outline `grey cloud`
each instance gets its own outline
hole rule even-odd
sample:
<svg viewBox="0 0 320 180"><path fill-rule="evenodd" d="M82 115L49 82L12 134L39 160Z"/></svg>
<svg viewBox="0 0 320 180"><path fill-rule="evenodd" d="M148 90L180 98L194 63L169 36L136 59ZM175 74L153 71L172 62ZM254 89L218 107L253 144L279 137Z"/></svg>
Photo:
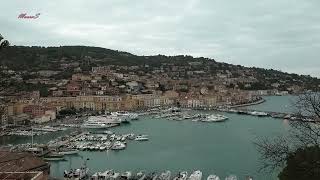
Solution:
<svg viewBox="0 0 320 180"><path fill-rule="evenodd" d="M163 0L159 1L147 0L94 0L42 1L38 0L28 1L13 0L2 2L2 12L0 16L0 32L14 44L19 45L41 45L45 46L62 45L91 45L122 50L141 55L164 54L168 55L185 54L197 56L211 57L221 61L249 66L265 67L304 74L310 74L320 77L318 55L318 51L320 44L319 25L320 15L318 11L320 2L316 0L303 1L299 0L246 0L242 1L220 0ZM40 18L36 20L23 20L17 19L18 14L23 12L34 14L40 12Z"/></svg>

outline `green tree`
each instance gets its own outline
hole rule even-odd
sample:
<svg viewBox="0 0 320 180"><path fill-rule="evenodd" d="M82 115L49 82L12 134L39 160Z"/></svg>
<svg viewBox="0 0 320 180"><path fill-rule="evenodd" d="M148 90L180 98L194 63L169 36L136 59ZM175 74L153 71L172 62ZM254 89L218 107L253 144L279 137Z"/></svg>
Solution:
<svg viewBox="0 0 320 180"><path fill-rule="evenodd" d="M318 146L313 146L311 147L301 148L292 153L289 154L287 160L286 165L282 172L279 175L279 179L282 180L319 180L320 178L320 147Z"/></svg>

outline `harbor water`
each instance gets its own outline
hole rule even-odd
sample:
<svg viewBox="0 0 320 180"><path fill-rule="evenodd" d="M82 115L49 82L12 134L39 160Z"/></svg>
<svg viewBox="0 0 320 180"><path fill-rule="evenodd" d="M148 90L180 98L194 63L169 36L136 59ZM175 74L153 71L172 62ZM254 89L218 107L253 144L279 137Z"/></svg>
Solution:
<svg viewBox="0 0 320 180"><path fill-rule="evenodd" d="M63 175L63 171L72 168L79 168L84 160L88 158L87 165L92 173L109 169L121 172L129 170L135 172L142 170L149 172L162 172L169 169L174 175L180 171L187 171L190 173L195 170L201 170L206 178L210 174L215 174L223 178L231 174L236 175L240 180L249 175L260 180L268 180L277 179L277 172L271 173L263 172L259 172L261 165L259 155L253 142L260 137L272 137L287 133L289 128L287 120L276 119L269 117L258 117L245 115L221 113L229 117L229 120L221 123L214 123L192 122L191 120L179 121L175 121L163 119L156 119L151 116L143 116L127 125L120 126L112 129L113 132L124 134L129 133L149 135L149 141L137 142L128 142L126 149L121 151L103 151L99 152L87 151L80 152L79 155L67 156L67 161L51 162L51 176L61 178ZM268 111L289 112L293 110L291 104L296 97L290 96L273 96L271 97L265 97L266 102L262 104L246 107L251 109ZM26 143L31 141L31 137L25 138L15 138L11 137L6 139L2 139L2 143ZM52 138L60 136L69 132L58 132L51 135L46 135L39 137L35 137L35 141L42 142L48 141ZM203 113L210 113L209 110Z"/></svg>

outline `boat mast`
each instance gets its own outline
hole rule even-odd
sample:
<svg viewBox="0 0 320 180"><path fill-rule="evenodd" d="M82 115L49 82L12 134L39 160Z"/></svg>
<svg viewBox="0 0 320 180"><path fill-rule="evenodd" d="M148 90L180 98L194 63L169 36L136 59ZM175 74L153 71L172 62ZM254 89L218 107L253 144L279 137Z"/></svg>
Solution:
<svg viewBox="0 0 320 180"><path fill-rule="evenodd" d="M32 134L32 139L31 146L33 149L33 140L34 142L33 135L33 127L31 127L32 132L31 130Z"/></svg>

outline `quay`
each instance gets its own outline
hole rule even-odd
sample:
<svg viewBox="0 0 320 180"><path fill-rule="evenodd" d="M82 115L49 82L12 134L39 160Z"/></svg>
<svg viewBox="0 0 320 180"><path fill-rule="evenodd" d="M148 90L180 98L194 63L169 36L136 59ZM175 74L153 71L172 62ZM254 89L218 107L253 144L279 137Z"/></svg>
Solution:
<svg viewBox="0 0 320 180"><path fill-rule="evenodd" d="M222 112L231 113L236 113L242 115L249 115L261 117L270 117L280 119L286 119L290 120L295 121L301 120L307 122L312 122L316 121L312 118L314 117L304 116L300 116L296 114L292 113L282 112L266 111L262 111L253 109L237 108L215 108L217 109L212 109L214 110Z"/></svg>
<svg viewBox="0 0 320 180"><path fill-rule="evenodd" d="M266 100L262 98L260 100L253 102L242 104L236 105L232 105L228 107L232 108L244 107L248 106L257 105L265 102Z"/></svg>

